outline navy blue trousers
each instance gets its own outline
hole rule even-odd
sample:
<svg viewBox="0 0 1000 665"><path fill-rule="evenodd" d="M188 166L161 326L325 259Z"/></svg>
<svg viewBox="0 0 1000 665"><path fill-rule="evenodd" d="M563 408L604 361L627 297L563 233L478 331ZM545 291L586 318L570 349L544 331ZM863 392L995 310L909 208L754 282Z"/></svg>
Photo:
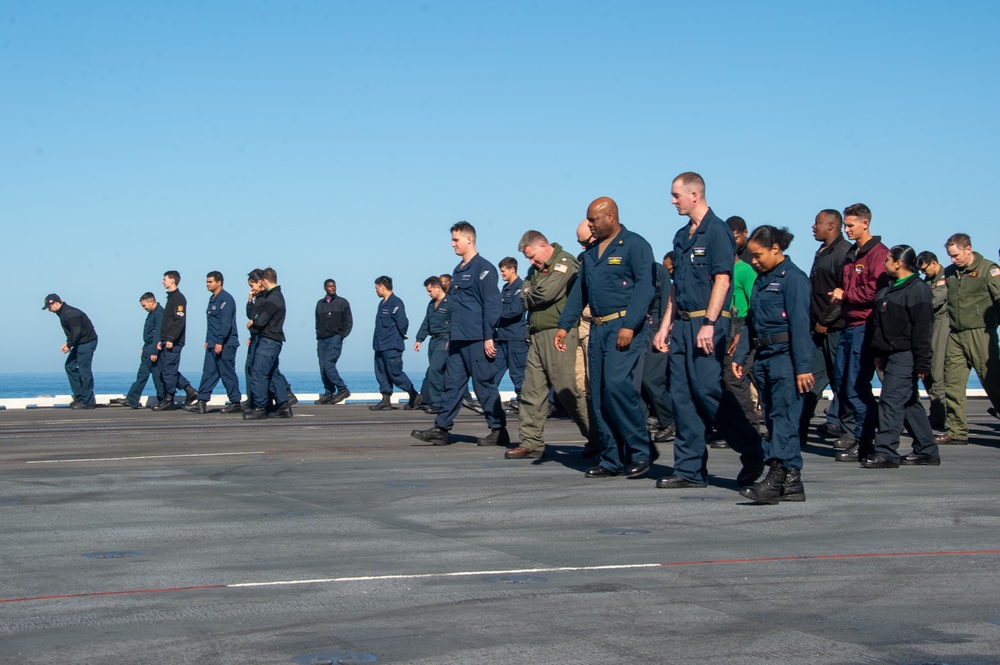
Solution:
<svg viewBox="0 0 1000 665"><path fill-rule="evenodd" d="M626 463L638 463L650 460L651 447L638 385L641 369L640 364L645 348L648 331L644 326L634 334L630 347L622 352L616 348L621 319L601 325L591 325L588 347L588 356L594 419L591 423L592 430L596 429L601 445L600 466L614 472L622 472Z"/></svg>
<svg viewBox="0 0 1000 665"><path fill-rule="evenodd" d="M801 469L803 464L799 434L799 424L805 396L798 392L796 380L790 354L788 351L766 358L757 358L754 364L754 376L762 404L765 423L770 434L770 440L764 440L763 445L765 461L780 461L786 470Z"/></svg>
<svg viewBox="0 0 1000 665"><path fill-rule="evenodd" d="M461 341L451 340L448 344L445 385L441 412L435 417L435 426L450 430L461 405L461 400L467 393L468 382L471 377L475 394L484 412L488 426L492 429L506 427L506 416L501 405L498 388L499 373L495 360L487 357L481 340Z"/></svg>
<svg viewBox="0 0 1000 665"><path fill-rule="evenodd" d="M257 336L250 371L251 391L254 408L266 408L269 395L273 395L276 405L280 406L289 400L289 388L287 382L278 369L279 357L282 346L281 342Z"/></svg>
<svg viewBox="0 0 1000 665"><path fill-rule="evenodd" d="M344 339L340 334L328 338L317 340L317 353L321 377L325 392L330 393L347 390L347 386L336 367L342 352Z"/></svg>
<svg viewBox="0 0 1000 665"><path fill-rule="evenodd" d="M913 370L913 351L900 351L888 355L885 360L881 391L878 401L877 433L866 430L863 440L874 439L874 451L894 462L899 462L898 450L901 431L905 428L913 439L913 452L938 458L939 452L927 414L919 399L918 380ZM873 427L874 423L868 423L868 427Z"/></svg>
<svg viewBox="0 0 1000 665"><path fill-rule="evenodd" d="M375 351L374 362L375 376L378 382L380 393L384 395L392 394L394 385L405 391L409 392L413 390L413 384L403 370L403 364L402 351L396 350L388 350L384 351Z"/></svg>
<svg viewBox="0 0 1000 665"><path fill-rule="evenodd" d="M756 480L763 466L763 449L760 435L747 420L735 397L722 389L722 364L726 349L727 333L723 326L717 326L713 340L713 355L706 354L696 346L696 337L702 324L700 319L693 321L678 320L674 322L670 338L670 393L673 403L676 432L674 442L674 474L695 482L704 483L707 477L707 447L706 434L713 426L739 455L744 469L736 480L741 483Z"/></svg>
<svg viewBox="0 0 1000 665"><path fill-rule="evenodd" d="M65 362L65 369L74 399L85 404L95 403L94 384L92 369L93 356L98 344L98 339L93 341L75 345L71 347Z"/></svg>
<svg viewBox="0 0 1000 665"><path fill-rule="evenodd" d="M652 347L652 337L650 334L643 365L641 385L642 389L642 394L649 408L650 415L656 418L660 428L667 427L674 423L673 407L669 392L669 354L655 351Z"/></svg>
<svg viewBox="0 0 1000 665"><path fill-rule="evenodd" d="M504 371L508 372L515 389L516 399L520 399L525 373L528 346L526 340L509 340L495 342L497 352L496 361L500 374L498 382L502 380Z"/></svg>
<svg viewBox="0 0 1000 665"><path fill-rule="evenodd" d="M424 378L421 390L421 397L424 402L439 409L442 405L445 386L445 379L448 353L447 355L448 337L432 337L427 340L428 366Z"/></svg>
<svg viewBox="0 0 1000 665"><path fill-rule="evenodd" d="M223 346L222 353L217 355L214 351L214 347L206 348L201 381L199 388L199 400L206 401L210 399L213 391L221 379L231 403L240 403L242 399L238 378L235 368L235 362L238 346Z"/></svg>
<svg viewBox="0 0 1000 665"><path fill-rule="evenodd" d="M147 354L143 354L137 374L136 380L132 385L127 393L126 398L130 405L134 407L141 407L140 398L151 375L152 377L156 394L156 401L159 402L163 400L164 394L164 387L161 374L161 367L159 362L152 362Z"/></svg>
<svg viewBox="0 0 1000 665"><path fill-rule="evenodd" d="M185 390L192 384L180 373L179 368L181 356L182 346L174 345L172 349L162 348L158 353L158 362L161 367L161 376L163 381L165 397L173 397L178 389Z"/></svg>

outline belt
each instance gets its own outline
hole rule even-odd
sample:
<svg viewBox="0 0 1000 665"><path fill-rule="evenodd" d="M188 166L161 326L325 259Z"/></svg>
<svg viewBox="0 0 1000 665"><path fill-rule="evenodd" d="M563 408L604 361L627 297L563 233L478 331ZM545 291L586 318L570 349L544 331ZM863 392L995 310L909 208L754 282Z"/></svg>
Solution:
<svg viewBox="0 0 1000 665"><path fill-rule="evenodd" d="M693 319L704 317L707 315L707 310L687 311L681 311L679 310L677 314L679 318L685 321L689 321ZM729 311L721 311L720 316L724 318L730 318L731 314Z"/></svg>
<svg viewBox="0 0 1000 665"><path fill-rule="evenodd" d="M446 338L444 339L446 339L450 337L450 333L431 333L429 336L434 339Z"/></svg>
<svg viewBox="0 0 1000 665"><path fill-rule="evenodd" d="M754 348L758 350L762 350L781 343L785 343L790 340L790 336L788 332L785 332L765 337L754 338L751 343Z"/></svg>
<svg viewBox="0 0 1000 665"><path fill-rule="evenodd" d="M622 310L608 315L602 316L592 316L592 323L595 325L600 325L622 317L626 315L626 310Z"/></svg>

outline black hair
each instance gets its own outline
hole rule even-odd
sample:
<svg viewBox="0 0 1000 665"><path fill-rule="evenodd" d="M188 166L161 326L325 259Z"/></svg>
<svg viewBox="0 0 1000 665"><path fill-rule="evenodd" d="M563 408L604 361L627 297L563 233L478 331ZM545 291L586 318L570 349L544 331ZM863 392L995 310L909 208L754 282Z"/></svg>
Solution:
<svg viewBox="0 0 1000 665"><path fill-rule="evenodd" d="M376 278L374 283L385 288L389 291L393 291L393 283L392 278L384 275Z"/></svg>
<svg viewBox="0 0 1000 665"><path fill-rule="evenodd" d="M513 270L516 272L517 268L517 260L512 257L504 257L498 264L498 268L505 268Z"/></svg>
<svg viewBox="0 0 1000 665"><path fill-rule="evenodd" d="M924 251L917 254L916 261L918 266L927 266L933 262L939 262L938 258L934 252L928 251Z"/></svg>
<svg viewBox="0 0 1000 665"><path fill-rule="evenodd" d="M155 295L151 292L145 292L140 298L140 302L145 301L155 301L156 299Z"/></svg>
<svg viewBox="0 0 1000 665"><path fill-rule="evenodd" d="M758 226L749 237L748 242L752 241L759 246L769 248L776 245L783 251L787 249L795 236L788 231L787 227L778 228L770 225Z"/></svg>
<svg viewBox="0 0 1000 665"><path fill-rule="evenodd" d="M181 277L178 271L173 270L169 270L164 273L164 275L162 276L171 278L175 283L175 285L179 285Z"/></svg>
<svg viewBox="0 0 1000 665"><path fill-rule="evenodd" d="M745 221L742 217L736 216L732 216L724 220L732 232L747 232L747 226Z"/></svg>
<svg viewBox="0 0 1000 665"><path fill-rule="evenodd" d="M219 282L220 284L224 283L224 279L222 273L218 271L210 271L206 276L206 278L211 278L215 281Z"/></svg>
<svg viewBox="0 0 1000 665"><path fill-rule="evenodd" d="M917 272L917 256L915 251L910 245L896 245L888 250L888 255L895 261L900 261L905 269L911 272Z"/></svg>

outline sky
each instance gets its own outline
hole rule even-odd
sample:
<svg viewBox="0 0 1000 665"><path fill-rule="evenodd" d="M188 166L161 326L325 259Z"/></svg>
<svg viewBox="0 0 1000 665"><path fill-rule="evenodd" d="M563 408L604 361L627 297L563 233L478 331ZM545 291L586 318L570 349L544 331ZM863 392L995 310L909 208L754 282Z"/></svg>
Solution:
<svg viewBox="0 0 1000 665"><path fill-rule="evenodd" d="M40 309L50 291L90 314L100 337L94 371L128 371L137 366L144 316L137 299L148 290L163 298L162 272L178 269L191 314L182 369L194 381L201 371L207 271L220 270L237 302L244 303L249 269L274 266L289 306L281 368L300 372L316 368L313 310L328 276L351 305L356 321L339 366L348 371L371 369L376 276L391 275L410 316L411 343L428 303L422 281L456 267L448 228L461 219L476 225L481 255L494 263L514 255L523 276L527 266L516 245L525 230L536 229L575 252L575 229L593 198L614 197L624 226L644 236L661 257L682 222L669 202L672 177L692 169L706 178L708 202L719 216L787 227L797 236L787 253L807 271L817 246L809 230L816 211L864 202L873 210L872 231L890 245L904 243L945 256L942 242L955 231L970 233L975 249L996 261L1000 235L995 213L1000 95L1000 2L572 2L386 1L101 2L0 0L0 232L5 280L5 324L0 326L0 372L61 370L63 334L55 316ZM408 370L422 370L427 359L411 349L403 356Z"/></svg>

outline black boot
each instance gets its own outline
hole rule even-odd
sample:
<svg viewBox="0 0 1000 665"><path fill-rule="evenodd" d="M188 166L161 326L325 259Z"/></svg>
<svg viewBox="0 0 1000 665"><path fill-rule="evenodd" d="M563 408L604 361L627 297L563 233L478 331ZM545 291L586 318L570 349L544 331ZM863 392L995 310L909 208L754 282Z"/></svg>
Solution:
<svg viewBox="0 0 1000 665"><path fill-rule="evenodd" d="M343 402L350 397L351 393L349 389L345 388L340 390L331 398L330 405L334 405Z"/></svg>
<svg viewBox="0 0 1000 665"><path fill-rule="evenodd" d="M275 417L282 418L289 418L293 417L291 406L292 404L290 399L278 406L274 414Z"/></svg>
<svg viewBox="0 0 1000 665"><path fill-rule="evenodd" d="M248 411L244 411L242 415L243 420L249 420L264 419L268 418L266 409L262 408L253 408Z"/></svg>
<svg viewBox="0 0 1000 665"><path fill-rule="evenodd" d="M242 412L244 408L241 402L231 402L220 409L219 413L237 413Z"/></svg>
<svg viewBox="0 0 1000 665"><path fill-rule="evenodd" d="M298 399L296 395L292 391L290 387L287 392L289 404L292 406L298 403Z"/></svg>
<svg viewBox="0 0 1000 665"><path fill-rule="evenodd" d="M182 408L187 411L192 413L205 414L207 413L207 400L198 400L192 404L185 404Z"/></svg>
<svg viewBox="0 0 1000 665"><path fill-rule="evenodd" d="M426 430L411 430L411 436L422 441L424 441L436 446L441 446L448 445L448 430L436 426Z"/></svg>
<svg viewBox="0 0 1000 665"><path fill-rule="evenodd" d="M326 392L317 399L314 403L318 405L330 404L332 401L334 396L332 392Z"/></svg>
<svg viewBox="0 0 1000 665"><path fill-rule="evenodd" d="M836 461L841 462L854 462L856 463L860 461L859 449L860 449L859 443L855 441L847 448L835 454Z"/></svg>
<svg viewBox="0 0 1000 665"><path fill-rule="evenodd" d="M798 468L787 471L782 488L781 501L804 502L806 499L804 488L801 478L801 472Z"/></svg>
<svg viewBox="0 0 1000 665"><path fill-rule="evenodd" d="M194 404L199 400L198 391L192 385L188 385L185 389L186 397L185 401L184 406L189 406Z"/></svg>
<svg viewBox="0 0 1000 665"><path fill-rule="evenodd" d="M390 399L390 395L383 393L382 397L380 402L374 405L369 406L369 409L373 411L386 410L391 410L392 407Z"/></svg>
<svg viewBox="0 0 1000 665"><path fill-rule="evenodd" d="M505 427L499 427L491 430L490 434L482 438L478 438L476 442L477 446L498 446L509 447L510 443L509 433Z"/></svg>
<svg viewBox="0 0 1000 665"><path fill-rule="evenodd" d="M169 393L164 396L163 400L152 407L152 411L169 411L175 409L174 399L175 397L173 393Z"/></svg>
<svg viewBox="0 0 1000 665"><path fill-rule="evenodd" d="M408 404L403 408L407 410L411 410L417 408L421 403L421 398L419 393L414 389L408 391L409 396L409 400Z"/></svg>
<svg viewBox="0 0 1000 665"><path fill-rule="evenodd" d="M787 475L786 471L779 461L773 461L767 474L762 480L740 490L741 495L758 503L773 505L779 504L783 485Z"/></svg>

